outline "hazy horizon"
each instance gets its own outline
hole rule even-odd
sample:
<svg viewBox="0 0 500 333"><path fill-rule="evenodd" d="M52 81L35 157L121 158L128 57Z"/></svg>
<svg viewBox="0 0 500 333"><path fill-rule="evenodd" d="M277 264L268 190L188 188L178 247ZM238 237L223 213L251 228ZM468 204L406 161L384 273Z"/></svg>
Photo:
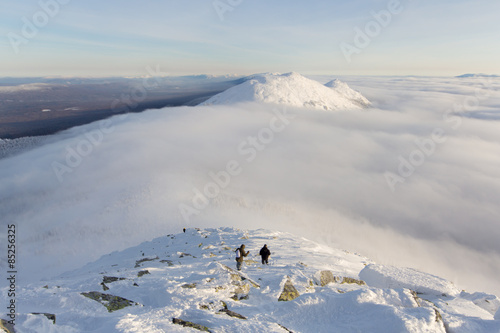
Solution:
<svg viewBox="0 0 500 333"><path fill-rule="evenodd" d="M463 0L455 1L426 2L403 0L341 2L320 0L312 2L223 0L180 2L127 1L99 3L92 1L80 2L65 0L28 1L12 3L0 13L0 48L3 58L0 68L0 76L45 76L49 75L94 76L143 76L147 66L160 67L162 71L173 75L203 73L218 75L229 73L249 74L274 71L281 72L295 71L306 74L361 75L412 75L451 76L466 73L498 73L499 46L492 41L500 40L500 24L496 15L500 10L500 3Z"/></svg>
<svg viewBox="0 0 500 333"><path fill-rule="evenodd" d="M446 75L430 75L408 74L393 75L345 74L340 74L320 72L315 73L311 72L299 72L298 73L307 77L322 76L354 77L418 77L452 78L468 74L487 77L493 77L500 76L500 74L492 73L461 73ZM1 76L0 79L7 79L11 78L18 79L138 79L146 77L152 77L154 76L142 75L127 75L101 76L95 75L91 76L89 75L85 76L73 75L53 75L31 76L16 76ZM165 75L159 77L169 77L173 78L178 77L203 76L224 77L241 77L250 76L255 74L268 73L279 73L275 71L270 71L268 72L263 72L247 73L243 74L239 73L225 73L221 74L201 73L183 73L176 75ZM297 72L292 70L291 72Z"/></svg>

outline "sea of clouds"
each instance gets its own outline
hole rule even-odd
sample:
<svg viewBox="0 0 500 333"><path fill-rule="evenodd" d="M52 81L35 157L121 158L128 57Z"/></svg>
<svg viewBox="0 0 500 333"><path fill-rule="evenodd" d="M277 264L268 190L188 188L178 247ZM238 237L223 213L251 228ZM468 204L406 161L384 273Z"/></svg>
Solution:
<svg viewBox="0 0 500 333"><path fill-rule="evenodd" d="M80 266L101 256L165 234L181 231L183 227L207 227L232 226L249 229L264 228L290 231L329 245L360 253L380 263L412 267L447 278L469 291L487 291L500 295L498 280L500 273L500 91L500 78L347 77L343 79L369 99L373 106L364 110L330 112L251 103L234 105L167 108L122 116L71 129L45 139L43 145L0 160L0 208L3 225L0 236L6 240L7 225L16 224L19 273L23 281L42 279ZM324 84L334 77L316 76Z"/></svg>

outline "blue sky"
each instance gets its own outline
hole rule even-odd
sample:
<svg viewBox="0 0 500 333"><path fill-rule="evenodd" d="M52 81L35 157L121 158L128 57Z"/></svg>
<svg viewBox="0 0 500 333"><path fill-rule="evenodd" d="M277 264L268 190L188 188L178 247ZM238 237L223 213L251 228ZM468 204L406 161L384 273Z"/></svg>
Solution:
<svg viewBox="0 0 500 333"><path fill-rule="evenodd" d="M160 68L162 72L173 75L196 74L247 74L270 71L277 72L297 71L306 74L401 75L456 75L470 72L500 74L500 21L498 17L500 2L481 0L430 1L420 0L325 1L201 0L180 1L166 0L111 0L106 2L90 0L24 0L21 4L17 1L5 1L0 14L0 76L39 76L43 75L82 76L104 76L147 75L147 67ZM391 14L381 23L375 19L374 12ZM27 27L27 22L35 25L35 33ZM359 31L367 36L359 38Z"/></svg>

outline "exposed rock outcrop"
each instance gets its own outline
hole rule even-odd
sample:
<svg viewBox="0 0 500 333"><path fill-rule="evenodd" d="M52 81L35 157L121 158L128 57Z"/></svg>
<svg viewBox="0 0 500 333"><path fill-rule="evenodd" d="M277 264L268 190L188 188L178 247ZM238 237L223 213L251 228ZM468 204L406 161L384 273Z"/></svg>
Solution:
<svg viewBox="0 0 500 333"><path fill-rule="evenodd" d="M32 313L30 314L37 315L41 315L45 316L45 317L53 322L53 324L56 324L56 316L55 314L47 313Z"/></svg>
<svg viewBox="0 0 500 333"><path fill-rule="evenodd" d="M173 318L172 321L175 324L180 325L184 327L188 327L193 328L198 330L207 332L211 332L209 328L205 326L187 321L177 318Z"/></svg>
<svg viewBox="0 0 500 333"><path fill-rule="evenodd" d="M103 276L103 280L100 285L103 287L103 291L105 291L109 290L109 287L105 284L107 284L118 281L122 280L126 280L126 278L122 278L106 276Z"/></svg>
<svg viewBox="0 0 500 333"><path fill-rule="evenodd" d="M0 323L0 332L5 333L15 333L14 325L7 323L9 322L1 318Z"/></svg>
<svg viewBox="0 0 500 333"><path fill-rule="evenodd" d="M113 277L107 276L103 276L103 283L107 284L118 281L125 280L127 279L125 278Z"/></svg>
<svg viewBox="0 0 500 333"><path fill-rule="evenodd" d="M299 292L297 290L293 284L289 276L287 279L284 285L283 290L278 299L278 301L290 301L300 296Z"/></svg>
<svg viewBox="0 0 500 333"><path fill-rule="evenodd" d="M171 260L161 260L160 263L167 263L169 267L174 266L173 261Z"/></svg>
<svg viewBox="0 0 500 333"><path fill-rule="evenodd" d="M315 276L315 280L316 284L321 286L325 286L330 283L349 284L367 285L364 281L348 277L336 276L334 276L332 272L324 270L324 271L317 272Z"/></svg>
<svg viewBox="0 0 500 333"><path fill-rule="evenodd" d="M248 299L250 291L250 285L246 283L239 283L241 284L237 284L235 290L234 288L233 295L230 297L234 300L237 300Z"/></svg>
<svg viewBox="0 0 500 333"><path fill-rule="evenodd" d="M109 310L107 312L111 312L119 310L129 306L139 305L139 304L130 300L121 297L102 293L95 291L85 293L81 293L81 295L91 299L100 303Z"/></svg>
<svg viewBox="0 0 500 333"><path fill-rule="evenodd" d="M360 280L348 277L336 277L338 282L338 283L343 284L351 284L366 285L366 283L362 280Z"/></svg>
<svg viewBox="0 0 500 333"><path fill-rule="evenodd" d="M293 332L284 326L280 324L277 325L286 331L286 332L293 333Z"/></svg>
<svg viewBox="0 0 500 333"><path fill-rule="evenodd" d="M259 284L235 270L234 270L227 266L219 263L220 267L229 272L231 281L231 285L235 287L233 291L233 295L230 297L234 300L238 300L247 299L250 291L251 287L260 288Z"/></svg>
<svg viewBox="0 0 500 333"><path fill-rule="evenodd" d="M196 288L197 284L195 283L189 283L181 285L182 288L188 289L192 289Z"/></svg>
<svg viewBox="0 0 500 333"><path fill-rule="evenodd" d="M141 264L145 262L157 260L160 258L157 256L154 258L144 258L136 261L135 268L141 267Z"/></svg>
<svg viewBox="0 0 500 333"><path fill-rule="evenodd" d="M233 311L229 310L227 305L224 301L220 301L218 302L211 302L207 305L203 304L200 305L200 309L202 309L212 311L218 313L224 313L232 317L233 317L244 320L248 319L244 316L240 314Z"/></svg>
<svg viewBox="0 0 500 333"><path fill-rule="evenodd" d="M142 270L140 271L139 271L137 275L138 277L142 277L144 275L149 274L151 273L147 270Z"/></svg>
<svg viewBox="0 0 500 333"><path fill-rule="evenodd" d="M332 272L330 271L321 271L316 275L317 284L323 287L324 286L330 283L332 283L336 282L335 278Z"/></svg>

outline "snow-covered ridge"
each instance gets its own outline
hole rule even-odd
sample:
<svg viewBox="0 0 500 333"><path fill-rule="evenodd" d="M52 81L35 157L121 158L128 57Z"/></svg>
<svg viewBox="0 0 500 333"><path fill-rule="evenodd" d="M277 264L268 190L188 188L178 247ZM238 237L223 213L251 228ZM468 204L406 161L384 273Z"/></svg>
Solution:
<svg viewBox="0 0 500 333"><path fill-rule="evenodd" d="M295 72L283 74L269 73L252 75L244 82L212 97L201 105L233 104L235 103L256 101L261 102L311 108L325 110L334 110L357 109L363 108L369 106L370 102L358 92L353 90L346 84L337 80L332 81L325 85L313 80L307 78Z"/></svg>
<svg viewBox="0 0 500 333"><path fill-rule="evenodd" d="M62 275L58 278L23 287L16 304L22 307L15 326L21 332L182 332L195 331L181 325L193 325L214 332L467 332L500 332L500 321L493 319L500 305L500 301L496 296L479 293L460 292L452 283L435 276L409 269L378 265L366 258L346 251L330 248L288 233L266 230L245 231L231 228L207 229L190 229L178 234L164 236L128 249L106 255L82 268ZM244 242L249 253L242 272L235 271L234 250ZM262 265L258 253L265 243L272 252L269 265ZM4 298L7 290L2 290Z"/></svg>

